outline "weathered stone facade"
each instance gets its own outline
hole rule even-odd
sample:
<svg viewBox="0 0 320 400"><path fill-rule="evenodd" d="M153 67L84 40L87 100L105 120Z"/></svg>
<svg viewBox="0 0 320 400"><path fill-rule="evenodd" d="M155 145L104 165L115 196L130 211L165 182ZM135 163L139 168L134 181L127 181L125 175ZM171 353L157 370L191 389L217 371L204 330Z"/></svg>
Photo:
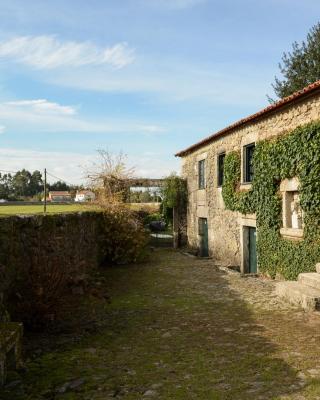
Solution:
<svg viewBox="0 0 320 400"><path fill-rule="evenodd" d="M207 218L208 224L208 235L209 253L215 263L227 266L241 266L244 272L244 257L243 242L245 238L243 234L243 227L256 227L256 215L245 215L227 210L224 205L222 194L222 188L218 186L218 154L240 150L243 158L243 147L249 144L283 135L301 125L320 119L320 85L312 92L304 91L287 101L266 109L261 112L218 133L216 137L213 136L177 154L182 158L182 175L187 179L189 196L187 226L187 232L189 245L194 248L199 248L198 218ZM198 190L198 161L205 159L206 166L205 170L206 178L205 189ZM250 190L251 184L241 184L240 190Z"/></svg>

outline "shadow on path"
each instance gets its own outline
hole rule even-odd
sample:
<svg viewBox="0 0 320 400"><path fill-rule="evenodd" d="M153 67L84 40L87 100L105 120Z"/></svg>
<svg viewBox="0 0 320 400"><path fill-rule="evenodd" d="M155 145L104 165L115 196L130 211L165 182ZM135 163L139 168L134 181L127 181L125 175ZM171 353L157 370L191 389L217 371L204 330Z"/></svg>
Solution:
<svg viewBox="0 0 320 400"><path fill-rule="evenodd" d="M117 267L104 270L106 290L112 297L111 305L104 305L95 324L94 332L82 337L79 343L70 342L55 351L45 353L29 364L27 373L21 378L25 389L8 389L5 399L93 399L129 399L153 398L157 399L248 400L291 398L302 389L303 382L297 378L297 374L279 355L281 351L264 335L264 327L256 323L252 309L229 285L224 273L204 261L191 259L173 251L160 250L153 254L151 262L142 265ZM63 394L57 391L63 383L82 378L82 383L75 389L68 388Z"/></svg>

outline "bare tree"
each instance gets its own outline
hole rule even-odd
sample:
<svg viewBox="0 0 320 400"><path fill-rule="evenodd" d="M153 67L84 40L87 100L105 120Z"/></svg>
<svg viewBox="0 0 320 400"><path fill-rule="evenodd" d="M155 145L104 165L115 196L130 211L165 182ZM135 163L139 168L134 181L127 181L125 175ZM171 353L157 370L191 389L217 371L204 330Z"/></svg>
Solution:
<svg viewBox="0 0 320 400"><path fill-rule="evenodd" d="M135 169L128 167L126 162L127 156L123 153L113 154L106 150L100 149L97 150L98 156L98 160L92 164L86 174L89 181L90 186L94 188L98 194L98 201L100 204L105 206L118 205L126 201L129 191L130 179L133 179Z"/></svg>

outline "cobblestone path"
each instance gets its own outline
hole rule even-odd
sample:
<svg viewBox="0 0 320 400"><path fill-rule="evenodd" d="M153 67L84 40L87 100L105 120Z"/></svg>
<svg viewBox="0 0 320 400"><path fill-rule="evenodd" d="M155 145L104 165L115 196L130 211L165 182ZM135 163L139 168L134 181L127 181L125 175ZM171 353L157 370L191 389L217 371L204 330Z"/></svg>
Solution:
<svg viewBox="0 0 320 400"><path fill-rule="evenodd" d="M111 302L84 296L78 310L72 313L69 331L58 335L29 337L26 344L28 350L26 372L12 375L0 398L8 400L35 400L46 399L65 400L148 399L181 400L196 399L205 400L320 399L320 335L320 315L316 313L307 314L300 309L287 304L274 296L274 281L250 277L244 278L235 272L231 272L213 265L211 261L192 258L171 250L159 250L152 253L149 261L141 265L116 267L103 270L96 278L100 287L111 298Z"/></svg>

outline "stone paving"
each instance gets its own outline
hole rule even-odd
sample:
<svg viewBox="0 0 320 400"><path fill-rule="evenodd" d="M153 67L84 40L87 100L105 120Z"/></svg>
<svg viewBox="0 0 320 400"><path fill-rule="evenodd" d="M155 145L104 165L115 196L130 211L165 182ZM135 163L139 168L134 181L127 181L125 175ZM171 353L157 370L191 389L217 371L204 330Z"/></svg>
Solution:
<svg viewBox="0 0 320 400"><path fill-rule="evenodd" d="M149 261L143 264L117 267L105 269L96 278L101 290L107 293L112 302L84 296L78 310L72 310L68 332L50 336L30 336L26 345L28 349L26 371L12 376L0 398L8 400L75 399L83 400L122 399L126 400L141 399L257 400L320 399L320 330L320 315L316 313L306 313L276 297L274 290L275 282L264 278L242 277L237 273L213 265L211 260L192 258L171 250L156 250L151 256Z"/></svg>

